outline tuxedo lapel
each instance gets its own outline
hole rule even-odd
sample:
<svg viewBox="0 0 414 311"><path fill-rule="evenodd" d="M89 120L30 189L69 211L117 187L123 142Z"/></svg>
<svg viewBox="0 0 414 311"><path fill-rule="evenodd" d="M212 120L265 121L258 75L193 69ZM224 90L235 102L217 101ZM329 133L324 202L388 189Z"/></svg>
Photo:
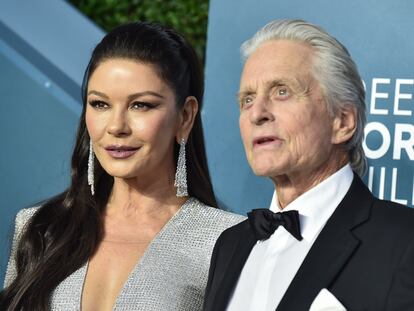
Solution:
<svg viewBox="0 0 414 311"><path fill-rule="evenodd" d="M359 245L360 241L352 234L352 229L360 225L368 219L373 200L371 194L359 178L355 174L353 182L348 192L322 230L309 252L287 290L276 311L299 310L308 310L313 300L317 295L321 289L330 287L330 286Z"/></svg>
<svg viewBox="0 0 414 311"><path fill-rule="evenodd" d="M230 245L228 244L224 247L231 248L231 252L227 255L228 259L225 264L220 269L222 277L221 281L217 287L215 301L213 310L217 311L220 310L225 310L230 300L233 291L236 285L245 263L252 249L256 242L253 232L247 220L237 236L239 238Z"/></svg>

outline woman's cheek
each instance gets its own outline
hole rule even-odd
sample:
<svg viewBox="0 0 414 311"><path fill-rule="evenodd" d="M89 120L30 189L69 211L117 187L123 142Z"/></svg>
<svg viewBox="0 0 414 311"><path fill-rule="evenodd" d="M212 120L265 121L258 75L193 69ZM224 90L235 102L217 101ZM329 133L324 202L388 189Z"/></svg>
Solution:
<svg viewBox="0 0 414 311"><path fill-rule="evenodd" d="M101 116L100 117L95 114L86 112L85 120L87 128L89 135L92 139L93 140L97 140L102 137L105 130L105 124L106 124L105 120L106 119Z"/></svg>
<svg viewBox="0 0 414 311"><path fill-rule="evenodd" d="M131 121L133 133L134 136L139 136L140 139L146 140L160 136L164 136L169 132L166 132L166 122L165 118L157 115L142 115L144 116L137 117Z"/></svg>
<svg viewBox="0 0 414 311"><path fill-rule="evenodd" d="M95 121L94 119L88 111L87 110L85 117L86 126L90 137L93 138L94 138L95 128Z"/></svg>

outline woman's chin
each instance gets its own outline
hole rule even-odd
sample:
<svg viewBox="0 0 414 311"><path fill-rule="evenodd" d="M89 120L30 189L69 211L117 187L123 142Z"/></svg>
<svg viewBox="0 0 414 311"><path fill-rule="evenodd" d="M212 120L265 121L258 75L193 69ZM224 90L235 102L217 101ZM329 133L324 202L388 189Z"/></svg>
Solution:
<svg viewBox="0 0 414 311"><path fill-rule="evenodd" d="M106 172L111 176L115 178L124 179L132 179L137 177L139 175L135 172L120 170L107 170Z"/></svg>

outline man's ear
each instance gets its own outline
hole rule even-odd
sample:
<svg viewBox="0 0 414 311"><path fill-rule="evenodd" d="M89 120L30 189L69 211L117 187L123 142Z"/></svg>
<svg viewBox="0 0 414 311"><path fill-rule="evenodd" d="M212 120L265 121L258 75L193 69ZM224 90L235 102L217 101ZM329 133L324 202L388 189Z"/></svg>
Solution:
<svg viewBox="0 0 414 311"><path fill-rule="evenodd" d="M335 144L341 144L345 143L350 140L353 136L356 130L357 117L356 108L350 105L345 105L336 115L333 120L332 143Z"/></svg>
<svg viewBox="0 0 414 311"><path fill-rule="evenodd" d="M197 115L199 106L197 99L193 96L187 97L183 106L179 112L179 121L177 133L176 138L177 143L180 143L183 138L186 142L188 139L188 137L192 129L196 115Z"/></svg>

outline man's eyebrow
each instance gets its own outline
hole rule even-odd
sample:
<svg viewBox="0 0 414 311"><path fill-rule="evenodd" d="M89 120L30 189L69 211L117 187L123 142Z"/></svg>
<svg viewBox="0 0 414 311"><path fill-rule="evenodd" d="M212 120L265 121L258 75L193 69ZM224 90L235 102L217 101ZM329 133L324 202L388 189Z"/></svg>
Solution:
<svg viewBox="0 0 414 311"><path fill-rule="evenodd" d="M241 91L239 91L236 95L236 96L239 101L246 96L256 93L255 92L252 88L246 88L245 90Z"/></svg>
<svg viewBox="0 0 414 311"><path fill-rule="evenodd" d="M267 82L266 85L267 90L276 86L286 85L289 86L293 85L297 85L298 83L295 79L285 78L276 78L278 79L273 79Z"/></svg>
<svg viewBox="0 0 414 311"><path fill-rule="evenodd" d="M266 91L267 91L277 86L283 86L285 85L289 87L294 90L298 91L300 89L308 89L302 85L304 84L300 82L300 80L293 78L288 78L282 77L280 78L275 78L268 81L264 83ZM249 95L256 94L257 91L253 88L253 87L249 86L244 89L240 91L236 94L238 101Z"/></svg>
<svg viewBox="0 0 414 311"><path fill-rule="evenodd" d="M269 81L267 85L266 84L266 89L269 90L277 86L286 86L290 88L294 93L299 94L306 94L309 90L309 86L307 82L296 78L282 78L280 79L276 79Z"/></svg>
<svg viewBox="0 0 414 311"><path fill-rule="evenodd" d="M287 79L282 79L276 78L278 79L273 79L269 81L265 82L265 88L268 89L278 85L285 85L289 83L289 80ZM241 90L236 94L238 99L242 98L248 95L254 94L257 92L256 91L253 87L249 86Z"/></svg>

